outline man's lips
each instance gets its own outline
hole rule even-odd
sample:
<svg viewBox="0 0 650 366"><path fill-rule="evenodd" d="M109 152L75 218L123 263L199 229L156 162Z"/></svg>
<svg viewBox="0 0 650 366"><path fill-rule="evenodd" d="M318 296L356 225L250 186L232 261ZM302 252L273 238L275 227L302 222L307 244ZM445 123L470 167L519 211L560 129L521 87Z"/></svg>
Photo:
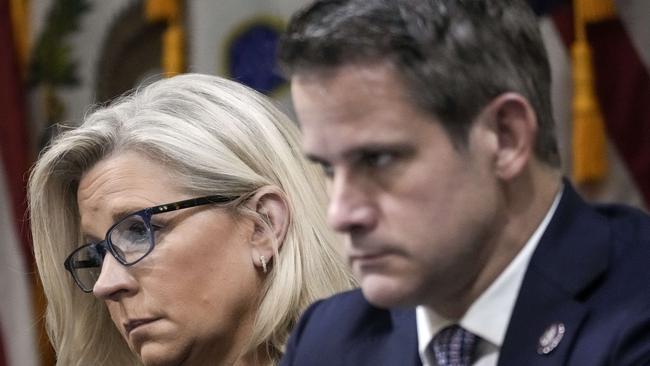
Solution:
<svg viewBox="0 0 650 366"><path fill-rule="evenodd" d="M151 323L155 321L159 320L159 318L147 318L143 319L134 319L127 321L129 322L124 323L124 328L127 335L128 335L135 329L143 325Z"/></svg>
<svg viewBox="0 0 650 366"><path fill-rule="evenodd" d="M349 256L350 260L358 260L369 259L377 257L379 257L385 254L384 252L377 252L375 253L358 253L352 254Z"/></svg>
<svg viewBox="0 0 650 366"><path fill-rule="evenodd" d="M377 252L361 253L353 253L348 256L349 262L354 262L367 263L380 260L390 254L390 251L375 251Z"/></svg>

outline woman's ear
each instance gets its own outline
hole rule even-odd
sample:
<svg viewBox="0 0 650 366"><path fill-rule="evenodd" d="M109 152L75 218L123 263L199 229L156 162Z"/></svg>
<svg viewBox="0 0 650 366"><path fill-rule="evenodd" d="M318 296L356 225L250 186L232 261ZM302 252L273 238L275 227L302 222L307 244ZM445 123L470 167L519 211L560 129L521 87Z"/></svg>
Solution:
<svg viewBox="0 0 650 366"><path fill-rule="evenodd" d="M516 93L504 93L493 100L487 105L482 113L485 119L491 121L492 128L496 136L495 163L494 167L496 176L504 180L509 180L519 175L525 168L532 157L538 128L536 115L532 107L524 97Z"/></svg>
<svg viewBox="0 0 650 366"><path fill-rule="evenodd" d="M257 218L254 223L254 229L250 239L252 260L255 266L266 272L274 256L280 249L286 236L290 220L290 210L285 195L279 188L271 186L266 186L257 190L255 194L248 200L247 204L249 208L255 211Z"/></svg>

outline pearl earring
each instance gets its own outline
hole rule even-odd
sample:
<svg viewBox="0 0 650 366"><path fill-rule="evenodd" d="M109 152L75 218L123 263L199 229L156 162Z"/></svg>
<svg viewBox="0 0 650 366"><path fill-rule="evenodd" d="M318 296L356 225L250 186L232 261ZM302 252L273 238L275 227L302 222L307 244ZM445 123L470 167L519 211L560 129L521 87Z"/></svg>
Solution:
<svg viewBox="0 0 650 366"><path fill-rule="evenodd" d="M262 269L263 273L267 273L267 265L265 256L264 257L263 255L259 257L262 267Z"/></svg>

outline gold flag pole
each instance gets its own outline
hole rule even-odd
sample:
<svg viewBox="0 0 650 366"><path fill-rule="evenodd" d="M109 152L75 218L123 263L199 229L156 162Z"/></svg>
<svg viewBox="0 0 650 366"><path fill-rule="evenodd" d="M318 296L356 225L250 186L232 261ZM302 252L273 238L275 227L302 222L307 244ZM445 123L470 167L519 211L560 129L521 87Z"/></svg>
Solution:
<svg viewBox="0 0 650 366"><path fill-rule="evenodd" d="M159 21L166 21L167 27L163 35L162 44L162 55L161 64L166 77L169 77L184 72L185 68L185 33L183 28L182 9L182 0L147 0L145 3L145 13L147 20L152 22Z"/></svg>
<svg viewBox="0 0 650 366"><path fill-rule="evenodd" d="M603 118L594 89L594 76L591 52L586 33L586 23L612 18L616 13L612 0L574 0L575 40L571 48L574 87L573 104L573 132L572 136L573 156L573 180L580 185L586 185L601 182L607 173L606 145L605 129Z"/></svg>

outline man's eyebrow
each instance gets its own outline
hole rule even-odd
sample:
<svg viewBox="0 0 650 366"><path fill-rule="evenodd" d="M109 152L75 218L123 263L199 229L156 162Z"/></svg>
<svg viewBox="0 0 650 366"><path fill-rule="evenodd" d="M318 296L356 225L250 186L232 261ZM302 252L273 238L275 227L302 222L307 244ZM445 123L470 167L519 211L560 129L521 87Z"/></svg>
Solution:
<svg viewBox="0 0 650 366"><path fill-rule="evenodd" d="M397 153L405 153L413 151L413 147L403 143L371 143L351 149L348 151L344 152L343 156L347 159L352 159L371 153L380 153L384 152Z"/></svg>
<svg viewBox="0 0 650 366"><path fill-rule="evenodd" d="M305 155L308 160L314 163L315 163L322 165L326 165L330 163L326 161L326 160L318 156L311 154L307 153Z"/></svg>
<svg viewBox="0 0 650 366"><path fill-rule="evenodd" d="M413 147L405 143L381 142L369 143L361 146L357 146L345 151L340 155L346 160L354 159L369 153L391 152L398 153L407 153L413 151ZM323 165L327 165L332 164L326 159L310 153L305 153L306 158L311 161Z"/></svg>

